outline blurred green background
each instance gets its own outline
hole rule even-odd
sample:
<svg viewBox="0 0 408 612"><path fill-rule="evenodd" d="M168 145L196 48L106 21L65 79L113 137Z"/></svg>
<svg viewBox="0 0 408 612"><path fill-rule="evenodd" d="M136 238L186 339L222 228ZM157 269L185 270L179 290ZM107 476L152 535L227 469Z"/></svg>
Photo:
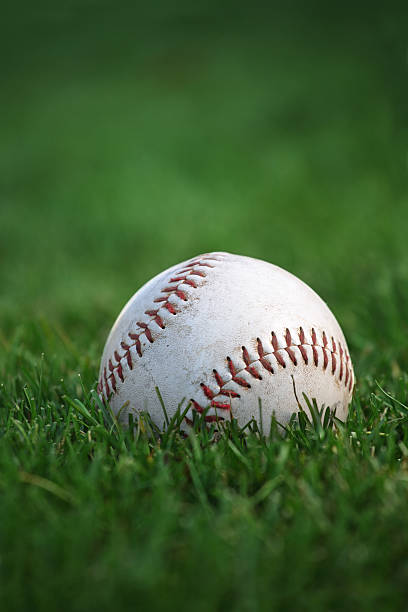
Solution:
<svg viewBox="0 0 408 612"><path fill-rule="evenodd" d="M406 608L408 529L408 377L407 2L393 2L217 2L22 1L1 7L0 55L0 604L4 610L99 610L229 610L398 611ZM301 431L265 443L256 436L224 435L216 445L205 433L185 439L165 435L157 442L108 425L91 395L105 338L120 308L142 283L170 265L210 250L224 250L265 259L290 270L310 284L329 304L345 330L357 374L356 394L345 428ZM376 386L377 380L392 397L393 401Z"/></svg>
<svg viewBox="0 0 408 612"><path fill-rule="evenodd" d="M356 359L369 344L397 347L402 334L400 313L406 306L408 263L406 4L345 3L329 7L323 2L254 3L251 7L231 2L158 2L150 3L73 1L65 2L16 3L4 11L0 54L2 81L0 124L0 225L1 333L4 341L12 335L17 322L36 319L58 323L82 351L92 337L98 351L119 309L140 285L160 270L203 251L225 250L270 260L305 279L328 301L349 335Z"/></svg>

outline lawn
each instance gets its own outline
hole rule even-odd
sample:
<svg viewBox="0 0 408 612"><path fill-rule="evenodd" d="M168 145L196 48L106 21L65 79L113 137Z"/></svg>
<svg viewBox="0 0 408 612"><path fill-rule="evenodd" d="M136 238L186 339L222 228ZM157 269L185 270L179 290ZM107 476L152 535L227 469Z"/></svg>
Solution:
<svg viewBox="0 0 408 612"><path fill-rule="evenodd" d="M337 12L320 2L252 7L228 2L136 4L70 1L58 6L50 2L24 3L4 11L0 56L2 83L0 106L0 596L1 610L100 610L314 610L407 610L408 593L408 252L406 7L394 1L388 5L345 2ZM107 334L122 305L151 276L180 261L216 249L264 259L288 269L311 285L328 303L345 331L358 380L347 423L333 429L300 422L283 438L273 429L269 438L231 426L221 437L199 430L185 440L175 429L154 440L146 429L122 430L95 399L99 361Z"/></svg>

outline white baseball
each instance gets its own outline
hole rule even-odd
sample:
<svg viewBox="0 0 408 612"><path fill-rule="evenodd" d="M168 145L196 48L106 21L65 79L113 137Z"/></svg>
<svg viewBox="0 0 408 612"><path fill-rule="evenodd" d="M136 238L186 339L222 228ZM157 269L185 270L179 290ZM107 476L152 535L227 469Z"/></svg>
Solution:
<svg viewBox="0 0 408 612"><path fill-rule="evenodd" d="M163 427L164 415L155 388L159 388L170 419L183 398L191 404L185 422L190 425L195 412L203 413L207 421L235 418L241 427L254 417L259 422L259 399L261 403L262 426L268 433L273 413L280 424L286 424L293 412L299 411L296 395L305 409L303 393L311 400L315 398L319 407L323 405L336 409L336 416L342 420L346 417L354 386L354 374L345 338L339 325L328 307L312 289L290 273L272 264L252 258L220 252L200 256L172 267L153 278L135 293L119 315L106 342L101 363L98 391L124 423L128 422L128 412L148 411L156 425Z"/></svg>

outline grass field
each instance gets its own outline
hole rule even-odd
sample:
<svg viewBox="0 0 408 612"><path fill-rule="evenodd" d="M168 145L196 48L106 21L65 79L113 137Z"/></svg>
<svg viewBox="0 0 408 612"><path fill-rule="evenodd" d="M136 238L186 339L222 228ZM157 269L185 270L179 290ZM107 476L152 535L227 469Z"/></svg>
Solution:
<svg viewBox="0 0 408 612"><path fill-rule="evenodd" d="M1 610L197 610L408 610L408 253L406 7L346 2L337 13L319 1L258 8L248 15L235 4L159 3L154 7L73 1L62 4L24 4L4 12L0 54L2 66L0 173L0 597ZM283 439L273 431L269 440L232 429L216 443L203 431L184 440L174 431L154 443L145 433L122 431L96 406L94 392L104 340L120 308L140 285L162 269L204 251L227 250L272 261L303 278L329 303L345 331L358 379L348 422L335 430L316 427L295 428Z"/></svg>

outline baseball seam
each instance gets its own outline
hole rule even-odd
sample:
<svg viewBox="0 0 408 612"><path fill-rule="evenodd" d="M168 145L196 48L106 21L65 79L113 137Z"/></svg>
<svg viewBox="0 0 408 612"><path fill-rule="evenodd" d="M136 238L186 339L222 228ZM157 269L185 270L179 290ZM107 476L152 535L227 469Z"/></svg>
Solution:
<svg viewBox="0 0 408 612"><path fill-rule="evenodd" d="M207 401L205 405L192 398L190 400L193 411L203 414L210 409L225 411L231 411L231 404L233 399L241 399L240 389L251 389L250 378L262 380L262 373L274 374L278 371L287 367L287 360L296 367L302 360L305 365L322 366L324 371L329 370L334 377L337 373L338 378L351 393L354 383L354 376L349 354L345 350L340 343L331 338L331 346L324 330L322 334L321 343L319 343L315 329L312 329L310 334L311 342L307 342L306 335L301 326L298 333L299 343L293 342L291 331L287 328L284 335L286 346L280 346L276 333L271 332L271 339L272 351L266 351L260 338L256 339L256 346L257 358L251 360L247 348L242 345L242 359L245 365L243 368L237 368L233 363L230 357L226 358L227 368L229 375L223 378L215 368L212 372L213 380L208 384L201 383L201 388ZM217 414L205 414L204 418L208 423L224 418ZM213 390L209 385L214 382L217 391ZM186 416L186 422L191 425L193 421ZM225 387L229 383L233 383L229 387Z"/></svg>
<svg viewBox="0 0 408 612"><path fill-rule="evenodd" d="M160 306L148 309L143 313L151 318L148 322L137 321L135 329L127 333L127 340L121 342L121 348L125 352L121 354L120 349L116 349L108 360L99 379L97 387L98 394L108 400L111 395L117 392L118 381L124 382L123 366L126 362L130 370L133 370L135 353L141 358L143 354L143 339L151 345L154 341L153 334L159 329L165 329L165 324L163 320L168 313L176 315L180 312L177 302L188 302L186 291L188 287L198 289L197 277L206 279L207 275L203 268L207 271L215 267L216 263L222 261L222 257L216 254L205 254L188 262L185 266L180 267L174 271L164 287L160 291L160 295L153 300L153 304L160 304ZM173 296L177 298L176 302L170 300Z"/></svg>

